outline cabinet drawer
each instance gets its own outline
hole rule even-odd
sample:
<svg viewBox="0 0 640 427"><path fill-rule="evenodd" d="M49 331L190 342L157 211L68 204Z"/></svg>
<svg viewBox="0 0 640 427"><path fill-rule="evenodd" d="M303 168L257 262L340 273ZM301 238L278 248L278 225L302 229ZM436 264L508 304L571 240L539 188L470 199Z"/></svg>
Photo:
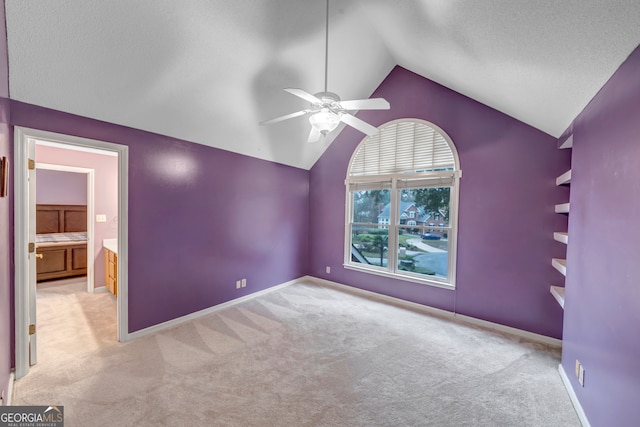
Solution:
<svg viewBox="0 0 640 427"><path fill-rule="evenodd" d="M114 262L116 258L116 256L114 252L108 250L108 253L109 261Z"/></svg>

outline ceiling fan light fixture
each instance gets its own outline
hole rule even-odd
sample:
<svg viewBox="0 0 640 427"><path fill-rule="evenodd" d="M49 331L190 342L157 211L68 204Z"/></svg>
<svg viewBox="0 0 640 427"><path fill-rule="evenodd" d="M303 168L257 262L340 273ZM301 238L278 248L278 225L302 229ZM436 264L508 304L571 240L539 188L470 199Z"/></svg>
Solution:
<svg viewBox="0 0 640 427"><path fill-rule="evenodd" d="M340 117L334 112L330 110L325 108L310 116L309 119L310 124L319 132L324 135L336 129L340 122Z"/></svg>

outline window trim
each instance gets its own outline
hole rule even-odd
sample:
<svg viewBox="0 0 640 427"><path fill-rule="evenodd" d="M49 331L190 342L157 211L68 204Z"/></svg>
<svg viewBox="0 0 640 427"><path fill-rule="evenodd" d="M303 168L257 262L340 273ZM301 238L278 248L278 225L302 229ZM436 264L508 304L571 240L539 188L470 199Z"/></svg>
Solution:
<svg viewBox="0 0 640 427"><path fill-rule="evenodd" d="M351 262L351 230L353 211L353 192L366 189L370 184L373 189L380 188L380 184L390 189L390 221L385 224L389 231L387 248L398 248L398 230L405 227L400 225L400 206L398 198L402 188L398 188L397 183L415 180L419 181L431 177L444 175L442 172L400 173L380 175L350 176L350 170L354 159L363 144L367 141L368 136L363 139L354 151L349 162L345 182L345 222L344 255L343 267L351 270L452 290L456 289L459 194L460 177L462 177L457 150L450 137L440 128L432 123L417 119L399 119L381 125L379 129L400 122L418 122L431 127L442 135L447 142L452 152L454 159L454 171L446 171L452 175L452 181L449 206L450 211L448 240L449 242L447 278L443 279L430 276L421 275L397 269L398 255L395 249L392 254L388 249L387 267L368 265ZM418 185L412 188L424 188Z"/></svg>

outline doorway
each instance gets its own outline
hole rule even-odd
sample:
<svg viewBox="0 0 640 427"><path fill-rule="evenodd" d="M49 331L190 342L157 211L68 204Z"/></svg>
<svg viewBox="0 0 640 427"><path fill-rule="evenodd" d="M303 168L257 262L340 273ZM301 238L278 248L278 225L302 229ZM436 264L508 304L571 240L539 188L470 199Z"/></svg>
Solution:
<svg viewBox="0 0 640 427"><path fill-rule="evenodd" d="M14 132L14 196L14 213L15 231L14 235L15 255L15 340L16 379L28 374L29 366L37 361L37 323L35 307L35 251L33 246L35 225L35 188L33 177L35 173L35 141L62 145L79 150L99 150L117 154L117 188L117 214L118 282L119 286L117 298L117 341L126 341L128 337L128 292L127 273L128 223L126 214L128 210L128 146L25 128L15 127ZM87 212L90 219L88 223L92 225L95 212ZM96 278L92 277L91 284L86 285L91 287Z"/></svg>
<svg viewBox="0 0 640 427"><path fill-rule="evenodd" d="M87 269L86 277L87 281L87 292L93 292L95 287L95 276L94 262L88 262L95 259L94 253L95 249L94 240L94 225L93 221L95 209L95 169L82 167L36 162L36 171L52 171L76 174L85 176L84 204L86 205L87 218L86 225L86 243L87 251L86 255ZM36 191L36 205L41 203L43 189L38 188ZM55 199L46 201L56 204L61 204L59 199ZM42 186L42 180L38 176L37 183L37 187ZM57 147L65 151L68 146L58 145ZM40 143L36 141L36 154Z"/></svg>

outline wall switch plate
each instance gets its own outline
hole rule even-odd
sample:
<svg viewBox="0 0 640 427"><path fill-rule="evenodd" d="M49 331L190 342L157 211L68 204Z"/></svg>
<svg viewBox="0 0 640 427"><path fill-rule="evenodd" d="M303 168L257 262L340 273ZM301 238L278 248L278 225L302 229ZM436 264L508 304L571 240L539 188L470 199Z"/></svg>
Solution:
<svg viewBox="0 0 640 427"><path fill-rule="evenodd" d="M581 386L584 387L584 381L585 371L583 365L580 365L579 369L578 380Z"/></svg>
<svg viewBox="0 0 640 427"><path fill-rule="evenodd" d="M107 221L107 216L103 214L100 214L96 215L96 222L101 223L103 223Z"/></svg>
<svg viewBox="0 0 640 427"><path fill-rule="evenodd" d="M241 287L241 280L237 280L236 283L236 289L240 289Z"/></svg>
<svg viewBox="0 0 640 427"><path fill-rule="evenodd" d="M246 279L242 279L241 284L241 286L242 288L246 287Z"/></svg>
<svg viewBox="0 0 640 427"><path fill-rule="evenodd" d="M575 367L575 373L576 377L579 377L580 370L581 364L578 360L576 360Z"/></svg>
<svg viewBox="0 0 640 427"><path fill-rule="evenodd" d="M331 270L331 267L330 266L326 266L326 269L325 270L327 274L330 274Z"/></svg>

